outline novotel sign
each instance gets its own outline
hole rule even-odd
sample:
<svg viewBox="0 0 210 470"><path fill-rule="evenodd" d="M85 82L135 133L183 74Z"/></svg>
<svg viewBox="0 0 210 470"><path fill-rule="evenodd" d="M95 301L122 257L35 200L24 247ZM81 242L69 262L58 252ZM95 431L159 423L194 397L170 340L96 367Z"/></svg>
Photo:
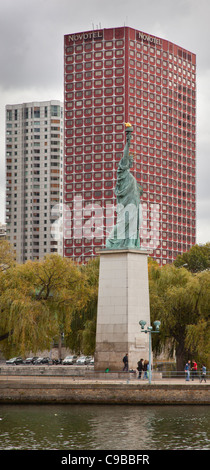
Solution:
<svg viewBox="0 0 210 470"><path fill-rule="evenodd" d="M97 31L80 32L82 33L71 34L67 36L69 42L74 42L86 40L90 40L95 39L95 40L99 39L103 39L103 31L101 30L95 30ZM136 31L136 40L142 40L147 41L154 44L161 45L161 39L146 34L142 32Z"/></svg>
<svg viewBox="0 0 210 470"><path fill-rule="evenodd" d="M136 31L136 39L139 40L144 40L154 44L161 45L161 39L154 37L138 31L137 33Z"/></svg>
<svg viewBox="0 0 210 470"><path fill-rule="evenodd" d="M101 39L103 38L103 32L99 30L97 31L93 31L85 32L74 34L68 35L68 41L70 42L74 42L84 40Z"/></svg>

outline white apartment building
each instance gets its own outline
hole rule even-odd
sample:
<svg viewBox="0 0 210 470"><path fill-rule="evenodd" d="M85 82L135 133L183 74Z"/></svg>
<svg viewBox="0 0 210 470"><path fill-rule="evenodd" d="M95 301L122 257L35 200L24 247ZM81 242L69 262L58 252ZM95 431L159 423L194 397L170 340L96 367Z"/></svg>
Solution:
<svg viewBox="0 0 210 470"><path fill-rule="evenodd" d="M62 240L52 235L52 227L59 215L59 208L62 207L63 190L63 105L60 101L33 102L6 106L6 212L7 238L11 243L16 251L17 262L22 263L29 259L34 260L41 259L47 254L55 252L63 255Z"/></svg>
<svg viewBox="0 0 210 470"><path fill-rule="evenodd" d="M1 223L0 221L0 240L2 240L6 238L6 225L5 223Z"/></svg>

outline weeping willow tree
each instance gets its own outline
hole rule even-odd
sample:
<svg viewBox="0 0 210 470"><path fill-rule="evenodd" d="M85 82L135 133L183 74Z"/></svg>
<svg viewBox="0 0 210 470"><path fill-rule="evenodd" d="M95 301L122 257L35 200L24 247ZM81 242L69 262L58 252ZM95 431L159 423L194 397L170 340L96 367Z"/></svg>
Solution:
<svg viewBox="0 0 210 470"><path fill-rule="evenodd" d="M161 320L161 325L160 334L155 337L154 342L154 350L158 353L166 347L168 347L169 357L175 350L177 370L183 370L186 360L192 358L202 361L206 360L210 355L209 332L210 306L210 271L194 274L184 268L177 268L171 265L160 267L153 265L149 271L150 297L151 320Z"/></svg>
<svg viewBox="0 0 210 470"><path fill-rule="evenodd" d="M49 342L49 337L53 334L49 308L36 298L35 293L34 284L36 280L34 273L33 264L29 262L24 265L17 266L5 273L1 273L0 284L0 325L1 331L10 333L1 346L6 356L16 354L24 355L26 351L48 348Z"/></svg>
<svg viewBox="0 0 210 470"><path fill-rule="evenodd" d="M62 333L67 337L71 330L71 325L74 312L83 310L89 301L91 290L84 273L71 260L63 258L58 255L53 254L48 256L42 261L33 262L29 261L23 265L17 265L6 271L0 273L0 330L5 337L2 348L6 356L13 354L20 354L24 356L28 351L34 351L34 354L38 350L50 349L53 338L58 337L59 339Z"/></svg>
<svg viewBox="0 0 210 470"><path fill-rule="evenodd" d="M80 265L79 268L85 280L86 288L87 286L88 297L86 303L82 309L75 308L71 318L71 327L69 333L66 338L66 344L77 353L83 353L89 355L93 355L95 350L96 329L97 311L98 290L99 268L99 258L95 258L85 265Z"/></svg>
<svg viewBox="0 0 210 470"><path fill-rule="evenodd" d="M204 271L196 274L196 279L198 284L197 293L198 300L197 303L197 322L194 324L190 324L187 326L186 337L186 344L192 354L196 353L197 358L200 363L205 363L208 368L210 368L210 271Z"/></svg>
<svg viewBox="0 0 210 470"><path fill-rule="evenodd" d="M0 240L0 271L4 271L4 272L11 267L15 266L16 263L15 258L15 252L12 246L9 241L5 240Z"/></svg>

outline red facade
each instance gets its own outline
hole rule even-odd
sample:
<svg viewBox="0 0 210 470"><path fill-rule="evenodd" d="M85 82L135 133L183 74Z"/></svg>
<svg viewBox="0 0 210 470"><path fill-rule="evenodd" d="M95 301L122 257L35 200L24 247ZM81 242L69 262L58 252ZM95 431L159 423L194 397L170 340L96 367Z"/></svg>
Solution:
<svg viewBox="0 0 210 470"><path fill-rule="evenodd" d="M140 232L141 245L150 250L152 256L161 264L172 262L179 254L188 250L196 241L196 62L195 55L176 45L169 42L127 27L77 33L65 36L65 88L64 111L65 115L64 224L64 256L85 262L97 254L97 249L105 247L106 235L114 220L116 200L114 192L117 166L122 154L125 141L125 122L130 122L134 128L131 152L134 156L134 166L132 170L137 180L143 188L142 205L143 220Z"/></svg>

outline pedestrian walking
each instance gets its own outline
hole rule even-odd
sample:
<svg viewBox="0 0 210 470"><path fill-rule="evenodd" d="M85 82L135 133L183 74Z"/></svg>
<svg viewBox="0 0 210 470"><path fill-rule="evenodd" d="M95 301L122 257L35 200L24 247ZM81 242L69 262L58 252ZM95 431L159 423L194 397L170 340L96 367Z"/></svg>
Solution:
<svg viewBox="0 0 210 470"><path fill-rule="evenodd" d="M191 373L192 381L195 380L193 379L197 377L197 362L196 364L195 360L193 360L192 367L192 375Z"/></svg>
<svg viewBox="0 0 210 470"><path fill-rule="evenodd" d="M202 363L201 376L200 382L202 382L204 380L206 383L206 366L203 364Z"/></svg>
<svg viewBox="0 0 210 470"><path fill-rule="evenodd" d="M126 353L126 354L123 358L124 368L123 366L123 371L128 371L128 353Z"/></svg>
<svg viewBox="0 0 210 470"><path fill-rule="evenodd" d="M141 360L137 362L139 363L136 365L138 365L137 369L139 373L138 378L139 379L141 379L141 377L143 369L143 359L139 359Z"/></svg>
<svg viewBox="0 0 210 470"><path fill-rule="evenodd" d="M190 374L191 366L190 361L188 361L185 366L185 373L186 381L189 381L190 379Z"/></svg>

